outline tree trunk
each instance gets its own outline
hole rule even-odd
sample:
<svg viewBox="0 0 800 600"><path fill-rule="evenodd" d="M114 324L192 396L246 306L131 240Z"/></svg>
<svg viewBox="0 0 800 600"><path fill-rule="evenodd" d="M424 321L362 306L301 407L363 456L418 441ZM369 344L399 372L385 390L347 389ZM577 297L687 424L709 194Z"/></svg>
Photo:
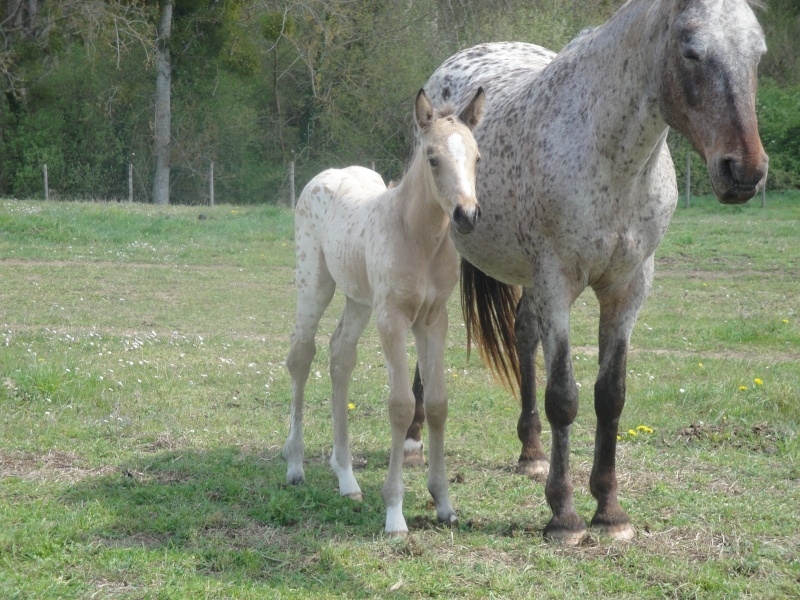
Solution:
<svg viewBox="0 0 800 600"><path fill-rule="evenodd" d="M170 161L171 99L171 66L169 40L171 32L173 0L162 0L161 7L160 21L158 29L158 42L156 60L157 77L156 82L154 133L155 172L153 183L153 203L160 205L169 205Z"/></svg>

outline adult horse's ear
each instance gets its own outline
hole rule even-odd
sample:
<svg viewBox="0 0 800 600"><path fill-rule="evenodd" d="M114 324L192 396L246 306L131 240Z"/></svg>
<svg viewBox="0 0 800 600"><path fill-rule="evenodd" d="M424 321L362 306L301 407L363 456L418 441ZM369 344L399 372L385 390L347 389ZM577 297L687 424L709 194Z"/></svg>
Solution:
<svg viewBox="0 0 800 600"><path fill-rule="evenodd" d="M485 104L485 94L483 88L479 87L475 95L469 104L461 113L459 117L470 129L474 129L479 124L483 117Z"/></svg>
<svg viewBox="0 0 800 600"><path fill-rule="evenodd" d="M418 125L423 131L431 125L433 117L433 107L431 102L425 93L421 88L417 95L415 103L415 114Z"/></svg>

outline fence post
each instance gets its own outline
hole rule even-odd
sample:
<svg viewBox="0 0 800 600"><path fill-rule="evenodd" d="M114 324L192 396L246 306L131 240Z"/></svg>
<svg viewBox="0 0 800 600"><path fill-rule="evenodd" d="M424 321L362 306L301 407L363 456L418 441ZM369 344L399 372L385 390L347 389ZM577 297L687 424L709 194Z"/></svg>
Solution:
<svg viewBox="0 0 800 600"><path fill-rule="evenodd" d="M45 163L43 166L44 192L44 194L45 200L49 200L49 194L48 173L47 166Z"/></svg>
<svg viewBox="0 0 800 600"><path fill-rule="evenodd" d="M129 161L128 168L128 202L131 203L133 202L133 163Z"/></svg>
<svg viewBox="0 0 800 600"><path fill-rule="evenodd" d="M765 207L766 197L766 178L763 185L762 184L761 193L761 207L763 208Z"/></svg>
<svg viewBox="0 0 800 600"><path fill-rule="evenodd" d="M214 161L211 159L209 167L209 206L213 207L215 203L214 192Z"/></svg>
<svg viewBox="0 0 800 600"><path fill-rule="evenodd" d="M691 153L687 151L686 158L686 181L685 204L685 208L689 208L690 204L691 186Z"/></svg>
<svg viewBox="0 0 800 600"><path fill-rule="evenodd" d="M295 164L293 160L289 164L289 172L290 194L290 206L292 210L294 210L296 201L295 194Z"/></svg>

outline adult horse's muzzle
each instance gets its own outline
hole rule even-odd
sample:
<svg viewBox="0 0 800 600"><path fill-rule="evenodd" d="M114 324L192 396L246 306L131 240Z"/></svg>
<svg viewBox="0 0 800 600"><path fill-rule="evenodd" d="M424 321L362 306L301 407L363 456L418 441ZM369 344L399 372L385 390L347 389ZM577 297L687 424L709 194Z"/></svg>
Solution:
<svg viewBox="0 0 800 600"><path fill-rule="evenodd" d="M455 208L452 216L452 220L458 233L467 234L472 233L480 219L481 213L480 207L477 203L466 208L459 204Z"/></svg>
<svg viewBox="0 0 800 600"><path fill-rule="evenodd" d="M740 156L724 155L716 158L708 163L709 173L714 194L722 204L740 204L746 202L753 197L766 180L769 158L762 150L755 158L748 160Z"/></svg>

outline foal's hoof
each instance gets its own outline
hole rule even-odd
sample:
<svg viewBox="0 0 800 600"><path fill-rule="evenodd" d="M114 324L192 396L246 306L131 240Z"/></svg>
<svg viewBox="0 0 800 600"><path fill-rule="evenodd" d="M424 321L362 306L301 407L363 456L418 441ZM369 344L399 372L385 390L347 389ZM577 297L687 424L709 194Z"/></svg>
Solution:
<svg viewBox="0 0 800 600"><path fill-rule="evenodd" d="M516 473L531 478L541 481L546 481L549 471L549 461L543 459L527 460L519 459L516 469Z"/></svg>
<svg viewBox="0 0 800 600"><path fill-rule="evenodd" d="M344 496L356 502L362 502L363 500L363 496L361 492L354 492L356 493L344 494Z"/></svg>

